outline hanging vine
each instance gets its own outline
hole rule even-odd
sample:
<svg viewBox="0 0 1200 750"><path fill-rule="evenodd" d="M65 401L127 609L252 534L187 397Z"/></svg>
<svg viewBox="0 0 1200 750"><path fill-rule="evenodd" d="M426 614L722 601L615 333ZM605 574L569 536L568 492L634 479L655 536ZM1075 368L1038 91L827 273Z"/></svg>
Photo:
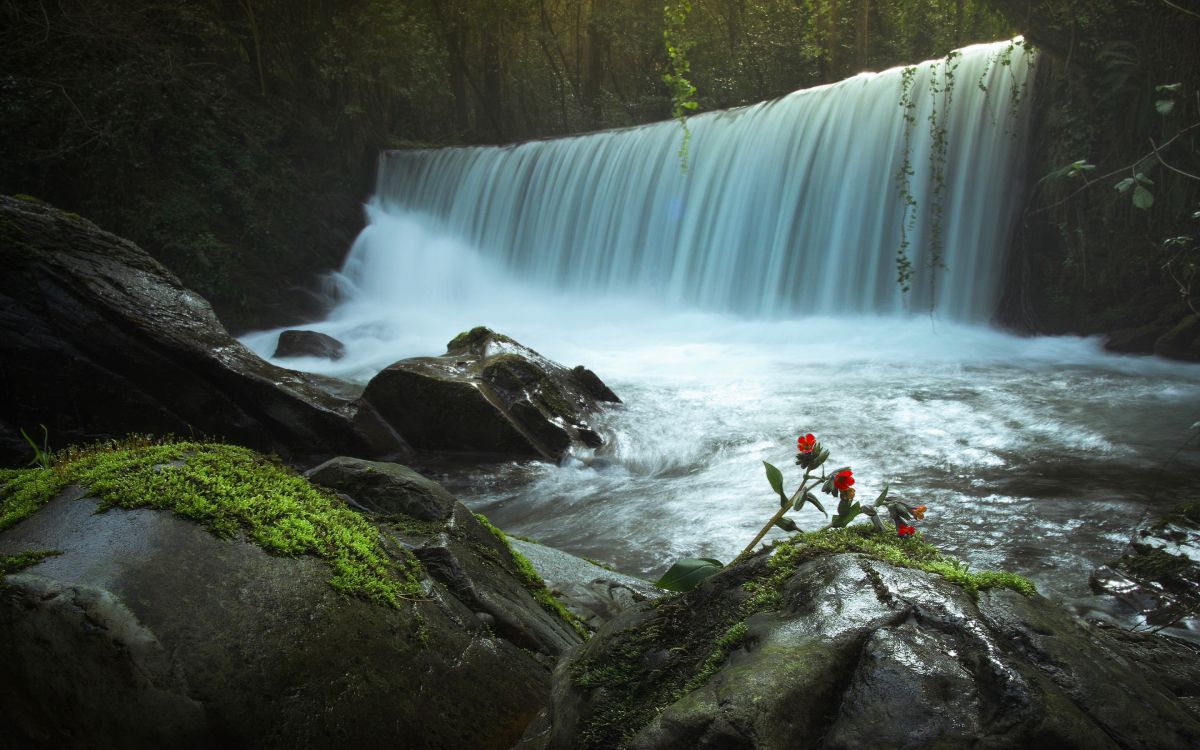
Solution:
<svg viewBox="0 0 1200 750"><path fill-rule="evenodd" d="M902 162L895 175L897 192L903 208L900 241L896 256L897 282L903 293L910 291L913 272L912 264L908 254L911 242L910 237L915 230L917 202L911 191L911 179L914 174L911 158L911 146L912 134L916 121L915 111L916 105L912 95L917 70L916 66L909 66L902 69L901 82L900 106L903 112L904 128L904 141Z"/></svg>
<svg viewBox="0 0 1200 750"><path fill-rule="evenodd" d="M962 53L956 50L947 55L942 65L942 82L938 82L937 65L932 66L930 77L930 89L932 104L929 117L931 141L930 162L930 179L932 187L930 202L930 217L931 221L929 246L930 290L930 308L935 304L937 270L946 268L944 261L944 236L945 191L946 187L945 170L948 147L947 125L955 81L955 73ZM941 104L939 109L937 98L941 94Z"/></svg>
<svg viewBox="0 0 1200 750"><path fill-rule="evenodd" d="M691 134L687 122L687 113L697 108L697 102L693 99L697 88L689 81L690 64L686 54L695 43L686 39L686 20L692 9L691 0L668 0L664 6L664 22L663 39L669 63L661 78L669 88L672 104L672 117L680 123L683 133L683 137L678 152L682 171L688 172L688 150Z"/></svg>

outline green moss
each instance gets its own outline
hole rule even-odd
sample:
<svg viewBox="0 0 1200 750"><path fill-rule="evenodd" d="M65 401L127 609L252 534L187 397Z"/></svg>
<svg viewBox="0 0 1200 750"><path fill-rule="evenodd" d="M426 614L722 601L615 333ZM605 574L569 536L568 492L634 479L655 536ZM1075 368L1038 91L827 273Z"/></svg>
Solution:
<svg viewBox="0 0 1200 750"><path fill-rule="evenodd" d="M51 550L43 550L39 551L28 551L6 556L0 556L0 582L7 575L17 572L40 562L48 557L61 555L61 551Z"/></svg>
<svg viewBox="0 0 1200 750"><path fill-rule="evenodd" d="M482 514L475 514L475 518L499 540L508 552L522 582L541 606L549 612L559 617L585 640L590 637L590 633L580 620L566 609L562 604L549 590L528 559L513 549L504 533L496 527Z"/></svg>
<svg viewBox="0 0 1200 750"><path fill-rule="evenodd" d="M796 562L820 555L853 552L861 553L895 566L920 570L938 575L960 586L973 597L983 590L1000 588L1012 590L1030 597L1038 592L1031 581L1013 573L986 571L970 573L967 564L944 554L917 535L903 538L877 532L868 524L860 524L844 529L830 529L800 534L778 545L770 564L773 569L789 572Z"/></svg>
<svg viewBox="0 0 1200 750"><path fill-rule="evenodd" d="M24 202L40 205L46 205L45 202L38 198L27 194L14 194L12 197L17 200Z"/></svg>
<svg viewBox="0 0 1200 750"><path fill-rule="evenodd" d="M340 592L396 608L402 599L420 597L420 565L410 554L401 551L398 562L388 557L376 528L326 490L314 486L298 474L247 449L226 445L183 442L152 444L142 441L106 444L58 454L52 468L0 472L0 530L13 525L37 510L66 486L79 485L100 502L100 511L112 508L150 508L167 511L201 524L218 537L232 538L241 534L271 554L285 556L311 555L325 560L333 570L328 584Z"/></svg>
<svg viewBox="0 0 1200 750"><path fill-rule="evenodd" d="M679 694L678 698L705 684L725 661L729 654L743 642L747 633L747 627L745 621L739 621L733 625L718 639L712 652L702 665L697 673L684 687Z"/></svg>

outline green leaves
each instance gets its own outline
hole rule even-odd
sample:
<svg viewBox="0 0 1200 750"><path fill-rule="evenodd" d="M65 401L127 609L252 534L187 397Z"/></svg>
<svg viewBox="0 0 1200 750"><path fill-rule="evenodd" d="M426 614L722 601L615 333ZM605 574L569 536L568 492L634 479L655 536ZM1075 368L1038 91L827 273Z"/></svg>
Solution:
<svg viewBox="0 0 1200 750"><path fill-rule="evenodd" d="M685 558L677 561L655 584L659 587L670 591L682 593L694 589L701 581L717 572L723 568L723 563L717 560L709 558Z"/></svg>
<svg viewBox="0 0 1200 750"><path fill-rule="evenodd" d="M841 499L838 506L838 511L831 520L831 526L835 528L845 527L857 517L862 511L860 504L856 502L852 502L848 499Z"/></svg>
<svg viewBox="0 0 1200 750"><path fill-rule="evenodd" d="M775 466L765 461L763 461L768 481L775 492L779 495L781 502L781 507L786 507L790 501L783 488L783 479L782 472Z"/></svg>
<svg viewBox="0 0 1200 750"><path fill-rule="evenodd" d="M1113 186L1119 193L1128 193L1132 188L1132 201L1135 207L1145 210L1151 207L1154 203L1154 196L1146 187L1155 183L1142 172L1137 172L1131 177L1124 178Z"/></svg>

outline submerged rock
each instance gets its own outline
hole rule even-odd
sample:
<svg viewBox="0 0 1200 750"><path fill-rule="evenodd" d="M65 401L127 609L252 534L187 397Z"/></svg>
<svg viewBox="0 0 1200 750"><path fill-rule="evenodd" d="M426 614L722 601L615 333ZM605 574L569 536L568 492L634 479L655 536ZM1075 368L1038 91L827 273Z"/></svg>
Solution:
<svg viewBox="0 0 1200 750"><path fill-rule="evenodd" d="M287 456L349 453L371 457L405 457L412 451L366 402L337 395L329 380L273 366L260 359L227 334L208 304L142 250L78 217L42 204L0 197L0 344L4 357L0 367L0 422L31 430L44 423L55 446L138 433L201 435L223 438ZM0 442L0 463L24 463L28 452L12 452L11 443Z"/></svg>
<svg viewBox="0 0 1200 750"><path fill-rule="evenodd" d="M507 337L480 326L451 340L444 356L407 359L395 363L373 377L363 395L416 449L444 452L464 452L539 457L558 461L575 442L592 448L602 446L603 440L590 426L587 419L603 402L617 402L616 396L590 371L580 367L570 371Z"/></svg>
<svg viewBox="0 0 1200 750"><path fill-rule="evenodd" d="M1153 629L1173 626L1179 635L1190 635L1191 639L1200 642L1200 503L1189 503L1180 506L1162 518L1143 525L1134 532L1128 548L1121 558L1097 569L1091 576L1091 587L1096 592L1114 597L1129 610L1137 614L1144 628Z"/></svg>
<svg viewBox="0 0 1200 750"><path fill-rule="evenodd" d="M305 517L264 497L245 497L252 518L267 519L263 537L254 528L225 539L172 511L138 507L107 510L80 487L70 487L0 535L0 557L40 550L61 552L0 579L0 702L4 707L0 746L72 748L300 748L366 747L509 748L547 701L550 667L559 653L581 641L571 625L546 609L496 535L457 503L443 521L429 522L398 513L370 517L397 576L410 575L412 590L391 606L331 587L331 563L314 556L274 556L253 540L308 539ZM223 447L192 447L179 459L144 468L139 476L173 481L174 473L230 452ZM0 528L10 524L19 493L43 480L42 474L0 473ZM302 481L260 460L266 486ZM250 472L243 466L236 474L195 470L217 482L242 482ZM430 491L427 517L439 515L441 497ZM346 486L368 501L367 484ZM377 493L372 503L392 506Z"/></svg>
<svg viewBox="0 0 1200 750"><path fill-rule="evenodd" d="M536 743L536 724L522 747L581 748L988 747L1191 748L1200 743L1200 722L1187 705L1128 657L1122 645L1040 597L992 588L973 596L939 575L895 566L859 553L818 554L803 546L780 545L773 559L761 554L706 580L694 591L653 605L637 605L600 629L571 662L561 662L554 675L553 703Z"/></svg>
<svg viewBox="0 0 1200 750"><path fill-rule="evenodd" d="M302 330L285 330L280 335L273 357L278 358L314 357L335 360L339 360L345 355L345 347L342 342L331 336L319 332Z"/></svg>

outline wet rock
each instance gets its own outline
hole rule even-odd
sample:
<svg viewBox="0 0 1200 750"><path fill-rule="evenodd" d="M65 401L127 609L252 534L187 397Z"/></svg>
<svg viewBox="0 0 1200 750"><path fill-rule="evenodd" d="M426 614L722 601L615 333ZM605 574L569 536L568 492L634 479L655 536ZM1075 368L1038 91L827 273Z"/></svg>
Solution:
<svg viewBox="0 0 1200 750"><path fill-rule="evenodd" d="M439 484L409 468L395 463L375 462L346 457L336 457L306 472L305 476L313 482L336 490L347 495L359 506L374 513L389 514L402 513L421 521L445 521L450 518L457 500Z"/></svg>
<svg viewBox="0 0 1200 750"><path fill-rule="evenodd" d="M983 591L976 599L937 575L896 567L862 555L846 553L801 558L780 577L763 554L723 571L687 594L625 611L602 628L570 662L556 667L548 730L536 721L527 735L552 748L627 748L934 747L1192 748L1200 742L1200 723L1186 704L1124 654L1121 644L1043 599L1004 590Z"/></svg>
<svg viewBox="0 0 1200 750"><path fill-rule="evenodd" d="M1140 354L1153 354L1156 342L1166 329L1162 326L1153 324L1132 328L1126 328L1115 331L1108 335L1104 345L1105 350L1119 353Z"/></svg>
<svg viewBox="0 0 1200 750"><path fill-rule="evenodd" d="M269 365L229 336L206 302L135 245L103 231L87 221L45 205L0 196L0 337L0 393L0 421L29 430L44 423L55 446L139 433L215 436L286 456L353 454L376 458L406 457L412 451L366 401L336 395L328 380ZM29 456L0 442L0 464L22 464Z"/></svg>
<svg viewBox="0 0 1200 750"><path fill-rule="evenodd" d="M1093 591L1116 598L1125 608L1137 614L1141 626L1147 629L1171 627L1175 634L1200 642L1200 503L1190 503L1179 506L1162 518L1143 525L1134 532L1129 545L1122 557L1093 571L1090 581Z"/></svg>
<svg viewBox="0 0 1200 750"><path fill-rule="evenodd" d="M1181 320L1155 342L1154 351L1158 355L1169 358L1186 361L1200 361L1200 315L1192 314Z"/></svg>
<svg viewBox="0 0 1200 750"><path fill-rule="evenodd" d="M344 494L353 504L387 516L376 520L420 560L426 571L473 612L485 614L493 632L520 647L553 658L580 642L581 634L555 610L553 596L531 570L522 570L502 534L486 526L439 484L404 466L339 457L309 471L308 479Z"/></svg>
<svg viewBox="0 0 1200 750"><path fill-rule="evenodd" d="M607 569L597 564L551 547L510 537L509 542L514 549L526 557L553 594L591 630L595 630L624 611L641 602L652 601L667 593L644 580Z"/></svg>
<svg viewBox="0 0 1200 750"><path fill-rule="evenodd" d="M387 367L370 381L363 396L417 449L434 451L496 454L561 459L575 442L594 449L604 442L587 421L603 402L617 398L593 375L591 379L550 361L508 337L479 326L450 341L445 356L406 359Z"/></svg>
<svg viewBox="0 0 1200 750"><path fill-rule="evenodd" d="M510 748L546 703L550 661L492 632L457 594L438 580L425 580L426 596L392 608L344 596L329 587L330 566L314 557L273 557L251 543L220 538L170 513L152 510L97 510L96 502L77 493L61 495L29 518L0 534L0 556L31 549L56 549L64 553L6 577L0 591L0 702L4 707L0 746L72 748L311 748L354 747ZM502 563L464 562L480 591L513 577ZM461 545L451 547L460 560L484 556ZM526 607L546 615L526 592Z"/></svg>
<svg viewBox="0 0 1200 750"><path fill-rule="evenodd" d="M319 332L302 330L286 330L281 333L273 357L278 358L313 357L335 360L339 360L344 356L345 347L342 342L331 336Z"/></svg>

